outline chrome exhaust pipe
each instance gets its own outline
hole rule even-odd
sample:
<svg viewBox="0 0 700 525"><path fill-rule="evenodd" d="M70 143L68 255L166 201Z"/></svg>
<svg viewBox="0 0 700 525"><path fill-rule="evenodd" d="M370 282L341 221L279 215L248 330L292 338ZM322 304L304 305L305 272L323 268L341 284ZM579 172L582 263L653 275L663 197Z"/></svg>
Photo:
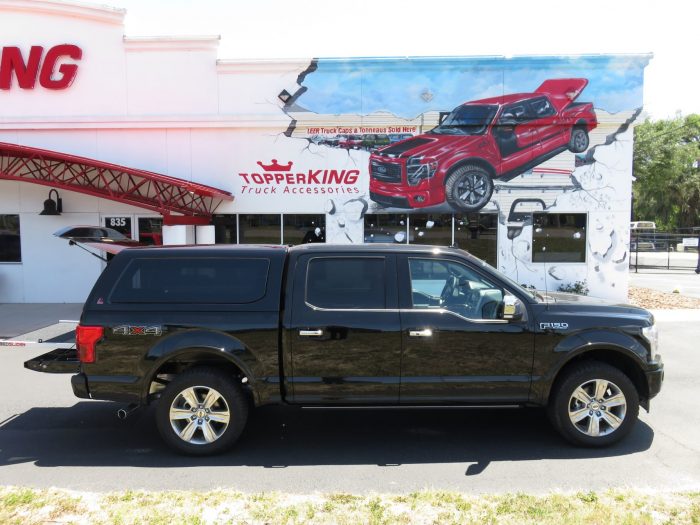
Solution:
<svg viewBox="0 0 700 525"><path fill-rule="evenodd" d="M122 420L124 420L132 413L139 408L139 405L135 404L131 404L127 406L127 407L119 409L117 412L117 417Z"/></svg>

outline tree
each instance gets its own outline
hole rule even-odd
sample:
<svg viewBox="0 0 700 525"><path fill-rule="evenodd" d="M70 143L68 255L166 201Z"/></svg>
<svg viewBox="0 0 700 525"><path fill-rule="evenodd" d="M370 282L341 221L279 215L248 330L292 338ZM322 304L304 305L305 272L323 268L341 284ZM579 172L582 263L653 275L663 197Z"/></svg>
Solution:
<svg viewBox="0 0 700 525"><path fill-rule="evenodd" d="M688 116L652 122L648 120L635 128L634 157L634 175L637 179L633 185L634 206L633 213L635 220L647 220L654 221L660 229L670 229L700 225L700 115L693 114Z"/></svg>

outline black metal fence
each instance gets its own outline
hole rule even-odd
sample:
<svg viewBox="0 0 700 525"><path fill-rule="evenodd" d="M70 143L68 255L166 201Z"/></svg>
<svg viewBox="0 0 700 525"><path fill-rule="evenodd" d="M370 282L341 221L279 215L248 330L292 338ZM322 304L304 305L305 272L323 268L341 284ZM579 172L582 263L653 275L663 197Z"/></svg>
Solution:
<svg viewBox="0 0 700 525"><path fill-rule="evenodd" d="M645 231L632 230L630 237L630 267L636 272L640 269L647 268L651 269L686 270L693 271L700 266L698 250L698 240L700 235L699 231L677 232Z"/></svg>

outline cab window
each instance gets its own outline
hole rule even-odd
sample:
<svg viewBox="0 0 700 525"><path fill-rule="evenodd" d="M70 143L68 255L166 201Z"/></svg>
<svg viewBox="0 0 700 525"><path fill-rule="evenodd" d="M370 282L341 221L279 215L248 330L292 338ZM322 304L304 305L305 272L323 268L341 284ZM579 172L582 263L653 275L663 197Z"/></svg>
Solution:
<svg viewBox="0 0 700 525"><path fill-rule="evenodd" d="M554 115L556 112L552 105L546 97L535 99L530 102L531 109L536 118L543 118Z"/></svg>
<svg viewBox="0 0 700 525"><path fill-rule="evenodd" d="M306 288L306 302L312 306L325 309L386 309L385 284L385 257L323 257L310 259L308 266Z"/></svg>
<svg viewBox="0 0 700 525"><path fill-rule="evenodd" d="M414 309L445 309L470 319L500 319L504 290L465 265L453 261L433 259L410 258L409 262L412 296L412 305Z"/></svg>

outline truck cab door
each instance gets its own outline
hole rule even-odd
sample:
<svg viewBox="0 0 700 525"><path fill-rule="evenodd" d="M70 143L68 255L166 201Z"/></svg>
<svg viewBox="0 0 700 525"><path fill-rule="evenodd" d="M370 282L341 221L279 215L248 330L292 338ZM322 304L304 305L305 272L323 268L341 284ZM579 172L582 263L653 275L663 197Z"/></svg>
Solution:
<svg viewBox="0 0 700 525"><path fill-rule="evenodd" d="M538 140L536 136L536 126L532 125L533 118L530 107L526 101L515 103L504 106L492 130L493 137L499 149L501 160L501 172L509 172L529 163L533 158L538 145Z"/></svg>
<svg viewBox="0 0 700 525"><path fill-rule="evenodd" d="M294 404L345 404L398 403L399 393L401 349L401 329L397 294L395 256L378 253L359 253L355 251L346 255L336 253L317 253L299 256L294 267L291 321L285 328L285 373L286 387Z"/></svg>
<svg viewBox="0 0 700 525"><path fill-rule="evenodd" d="M530 387L534 346L534 335L527 318L514 321L503 319L504 296L509 292L500 282L479 272L475 265L461 259L419 254L399 257L400 304L404 345L400 396L402 404L441 403L515 403L527 401Z"/></svg>

